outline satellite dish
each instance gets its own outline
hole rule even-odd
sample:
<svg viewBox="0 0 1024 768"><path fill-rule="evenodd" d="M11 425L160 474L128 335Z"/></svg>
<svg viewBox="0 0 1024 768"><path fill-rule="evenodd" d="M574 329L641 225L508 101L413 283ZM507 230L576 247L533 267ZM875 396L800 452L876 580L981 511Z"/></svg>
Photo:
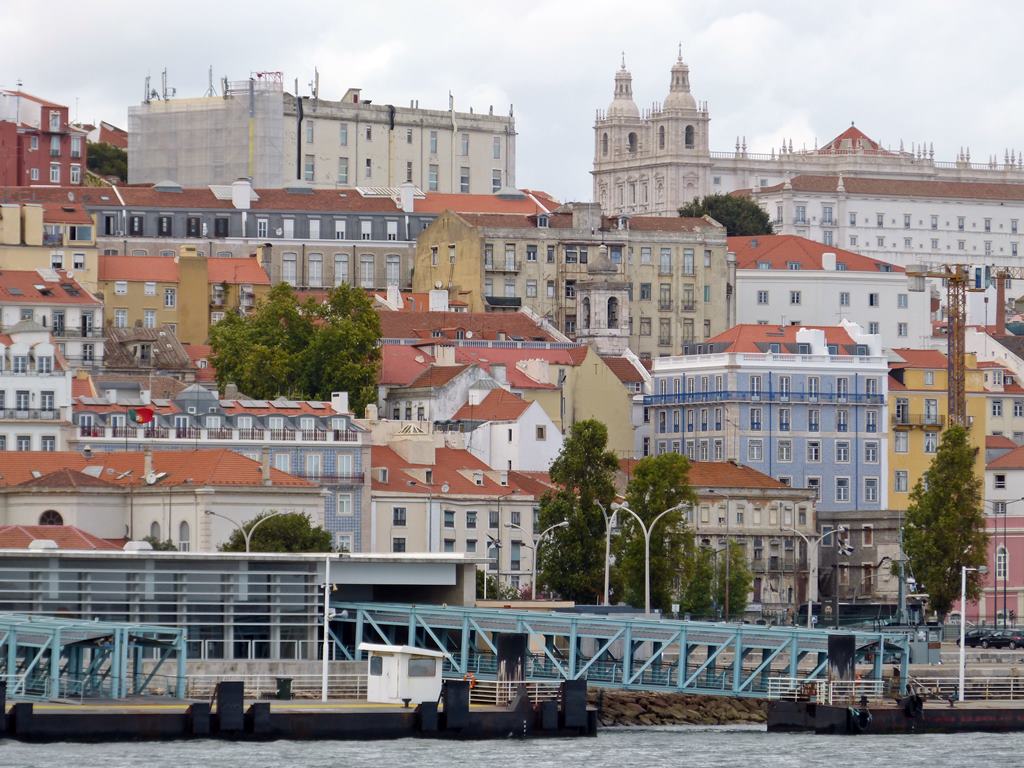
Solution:
<svg viewBox="0 0 1024 768"><path fill-rule="evenodd" d="M75 273L71 270L67 270L66 273L67 278L71 279L72 278L73 278Z"/></svg>
<svg viewBox="0 0 1024 768"><path fill-rule="evenodd" d="M447 494L449 492L450 488L450 487L449 483L445 482L443 484L442 482L441 490L443 494Z"/></svg>
<svg viewBox="0 0 1024 768"><path fill-rule="evenodd" d="M468 340L473 338L473 333L470 329L465 332L465 336Z"/></svg>
<svg viewBox="0 0 1024 768"><path fill-rule="evenodd" d="M275 231L276 235L280 236L283 234L283 230L281 227L277 227Z"/></svg>
<svg viewBox="0 0 1024 768"><path fill-rule="evenodd" d="M434 285L435 289L441 289L442 287L442 282L438 280L437 282L436 280Z"/></svg>
<svg viewBox="0 0 1024 768"><path fill-rule="evenodd" d="M68 191L67 196L68 200L72 202L73 202L75 198L74 193L73 191Z"/></svg>
<svg viewBox="0 0 1024 768"><path fill-rule="evenodd" d="M157 481L157 476L155 472L151 472L145 475L145 482L149 485L154 485Z"/></svg>

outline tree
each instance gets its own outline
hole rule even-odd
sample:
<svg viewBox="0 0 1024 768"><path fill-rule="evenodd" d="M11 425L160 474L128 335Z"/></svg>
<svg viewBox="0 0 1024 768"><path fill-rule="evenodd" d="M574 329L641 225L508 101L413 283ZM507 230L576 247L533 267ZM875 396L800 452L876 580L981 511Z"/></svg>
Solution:
<svg viewBox="0 0 1024 768"><path fill-rule="evenodd" d="M98 143L88 142L87 147L87 169L100 176L104 177L115 176L123 182L127 181L128 175L127 171L128 163L126 150L114 146L107 143Z"/></svg>
<svg viewBox="0 0 1024 768"><path fill-rule="evenodd" d="M262 522L252 535L250 546L251 552L276 552L299 553L320 552L327 553L332 551L332 538L330 532L313 524L308 514L292 513L276 514L264 513L244 524L243 528L248 532L261 520L270 517ZM225 544L221 545L220 550L227 552L246 552L245 539L241 532L236 529Z"/></svg>
<svg viewBox="0 0 1024 768"><path fill-rule="evenodd" d="M222 388L231 381L248 395L260 399L288 396L299 399L329 400L333 391L347 391L353 413L362 413L366 405L376 400L375 387L380 358L378 343L380 336L379 318L364 292L346 284L334 288L322 304L311 299L300 305L293 289L285 282L273 287L254 312L247 316L229 313L209 331L213 365L217 368L218 385Z"/></svg>
<svg viewBox="0 0 1024 768"><path fill-rule="evenodd" d="M686 551L681 570L681 580L682 588L679 596L680 612L690 614L695 618L716 616L717 602L716 577L716 552L708 547L696 547L691 539Z"/></svg>
<svg viewBox="0 0 1024 768"><path fill-rule="evenodd" d="M596 603L603 593L605 558L605 525L602 507L608 511L615 495L614 476L618 463L615 453L607 448L608 435L606 425L596 420L583 420L572 426L559 455L552 464L549 473L553 482L560 486L559 491L546 493L540 504L539 529L543 530L562 521L569 522L568 526L554 530L545 544L537 583L565 599L583 603Z"/></svg>
<svg viewBox="0 0 1024 768"><path fill-rule="evenodd" d="M627 505L649 526L660 513L684 502L695 503L696 498L688 482L689 460L676 452L642 458L637 464L626 491ZM687 530L684 514L681 509L669 513L658 521L650 537L651 606L669 612L675 596L674 584L681 574L687 550L692 544L692 534ZM619 512L617 521L622 530L616 540L616 560L625 600L632 605L643 605L645 594L645 540L641 527L629 513Z"/></svg>
<svg viewBox="0 0 1024 768"><path fill-rule="evenodd" d="M476 574L476 597L481 600L485 598L484 584L486 579L486 599L491 600L501 600L506 601L523 599L521 590L506 584L501 584L496 577L488 574L482 569L477 569Z"/></svg>
<svg viewBox="0 0 1024 768"><path fill-rule="evenodd" d="M765 235L774 234L768 213L752 198L726 194L715 194L700 199L696 198L690 203L679 208L679 215L683 217L700 217L706 214L724 226L728 236Z"/></svg>
<svg viewBox="0 0 1024 768"><path fill-rule="evenodd" d="M717 560L716 598L726 620L742 616L746 609L749 594L752 584L752 573L748 564L745 549L739 542L730 541L728 545L728 555L725 550L718 551ZM726 584L728 584L728 614L725 613L725 604Z"/></svg>
<svg viewBox="0 0 1024 768"><path fill-rule="evenodd" d="M904 550L913 574L928 594L931 608L943 618L960 597L961 567L977 568L986 562L988 541L982 507L982 481L973 471L977 448L970 444L967 431L962 425L952 425L944 432L936 455L929 468L917 482L911 494L904 531ZM975 600L980 594L981 582L980 573L968 572L967 596Z"/></svg>
<svg viewBox="0 0 1024 768"><path fill-rule="evenodd" d="M154 551L177 551L178 547L169 539L161 540L153 536L147 536L142 539L142 541L149 543Z"/></svg>

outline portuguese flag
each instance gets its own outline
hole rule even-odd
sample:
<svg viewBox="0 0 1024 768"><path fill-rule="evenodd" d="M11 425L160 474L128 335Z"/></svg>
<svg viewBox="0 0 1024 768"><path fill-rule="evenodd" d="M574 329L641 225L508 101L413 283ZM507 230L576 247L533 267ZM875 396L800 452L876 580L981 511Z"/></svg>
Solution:
<svg viewBox="0 0 1024 768"><path fill-rule="evenodd" d="M154 418L154 410L151 408L139 407L141 408L130 409L128 413L129 417L134 423L141 424L147 424L152 422Z"/></svg>

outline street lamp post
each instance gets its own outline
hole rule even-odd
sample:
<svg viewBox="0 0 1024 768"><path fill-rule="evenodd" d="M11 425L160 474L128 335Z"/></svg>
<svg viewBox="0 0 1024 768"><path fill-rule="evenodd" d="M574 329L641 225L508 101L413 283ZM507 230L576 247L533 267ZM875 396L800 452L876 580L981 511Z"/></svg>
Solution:
<svg viewBox="0 0 1024 768"><path fill-rule="evenodd" d="M730 503L732 499L730 495L715 489L709 489L710 493L724 498L726 505L725 513L726 521L726 537L725 579L724 604L724 620L729 621L730 605L730 565L731 561L730 520Z"/></svg>
<svg viewBox="0 0 1024 768"><path fill-rule="evenodd" d="M610 565L610 542L611 534L615 519L615 511L608 512L599 502L598 505L601 509L606 527L606 537L604 579L603 604L607 607L609 603Z"/></svg>
<svg viewBox="0 0 1024 768"><path fill-rule="evenodd" d="M958 701L964 702L965 670L966 661L965 654L966 603L967 599L967 573L974 570L983 575L987 572L987 567L983 565L976 568L965 566L961 566L961 590L960 613L959 671Z"/></svg>
<svg viewBox="0 0 1024 768"><path fill-rule="evenodd" d="M847 532L843 525L811 539L803 533L792 527L787 527L786 529L800 536L806 544L808 552L808 574L807 597L807 617L806 624L807 628L812 628L812 619L814 599L816 591L818 566L817 547L829 536ZM834 589L839 588L836 583Z"/></svg>
<svg viewBox="0 0 1024 768"><path fill-rule="evenodd" d="M689 506L689 502L681 502L661 512L651 521L650 526L646 525L640 516L624 504L612 504L613 511L624 511L633 516L643 531L645 543L645 614L650 614L650 592L651 588L650 577L650 536L654 527L662 517L685 506Z"/></svg>
<svg viewBox="0 0 1024 768"><path fill-rule="evenodd" d="M285 513L285 511L279 510L272 510L254 522L252 526L247 529L236 521L226 515L207 509L203 511L205 515L221 518L232 524L242 534L245 544L245 552L250 552L251 541L253 533L262 523L271 518Z"/></svg>
<svg viewBox="0 0 1024 768"><path fill-rule="evenodd" d="M548 527L536 538L532 547L534 552L531 576L531 600L536 600L536 584L540 546L544 538L550 533L556 529L566 527L570 524L566 521L562 521ZM526 530L519 525L512 523L505 523L506 527L520 530L524 534L529 535Z"/></svg>

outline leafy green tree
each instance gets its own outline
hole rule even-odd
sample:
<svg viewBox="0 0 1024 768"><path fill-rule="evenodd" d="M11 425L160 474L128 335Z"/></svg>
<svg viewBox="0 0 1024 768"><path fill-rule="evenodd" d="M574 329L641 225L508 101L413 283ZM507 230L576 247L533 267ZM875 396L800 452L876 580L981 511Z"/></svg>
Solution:
<svg viewBox="0 0 1024 768"><path fill-rule="evenodd" d="M247 395L261 399L287 396L302 399L329 399L333 391L348 391L352 412L361 413L376 397L375 387L380 358L380 320L364 291L343 284L332 290L323 304L311 299L300 304L294 291L288 284L280 283L273 288L248 317L230 313L210 329L210 342L220 388L233 381Z"/></svg>
<svg viewBox="0 0 1024 768"><path fill-rule="evenodd" d="M87 169L103 177L115 176L123 182L127 182L128 172L127 174L128 163L126 150L114 146L106 143L98 143L88 142L87 147Z"/></svg>
<svg viewBox="0 0 1024 768"><path fill-rule="evenodd" d="M602 508L609 510L615 495L614 476L618 463L615 453L607 448L608 434L606 426L598 420L583 420L573 425L558 456L549 469L550 478L561 488L556 492L547 493L541 501L539 514L540 530L566 520L570 525L555 530L545 542L537 584L565 599L583 603L596 603L603 594L605 558L605 523Z"/></svg>
<svg viewBox="0 0 1024 768"><path fill-rule="evenodd" d="M928 593L930 606L943 618L960 597L961 567L977 568L986 562L988 541L982 506L982 481L975 472L975 457L978 449L970 444L967 431L962 425L952 425L944 432L937 452L929 468L917 482L911 494L904 531L904 549L914 576ZM967 595L969 599L978 599L981 587L981 575L975 571L968 573Z"/></svg>
<svg viewBox="0 0 1024 768"><path fill-rule="evenodd" d="M521 591L509 585L499 583L496 577L490 574L486 574L484 570L478 568L476 572L476 597L481 600L485 598L484 589L485 579L486 581L486 600L519 600L522 596Z"/></svg>
<svg viewBox="0 0 1024 768"><path fill-rule="evenodd" d="M761 235L774 234L768 213L753 198L726 194L714 194L700 199L696 198L679 209L679 215L683 217L699 217L708 215L724 226L729 236Z"/></svg>
<svg viewBox="0 0 1024 768"><path fill-rule="evenodd" d="M688 482L689 460L676 452L642 458L637 464L626 491L627 504L648 526L662 512L685 502L695 503L696 498ZM687 529L683 508L668 513L658 521L650 535L651 607L668 613L674 600L674 584L682 572L687 550L692 543L692 533ZM625 601L634 606L644 605L645 589L645 542L642 529L633 517L625 512L619 512L617 522L621 529L616 541L616 561Z"/></svg>
<svg viewBox="0 0 1024 768"><path fill-rule="evenodd" d="M728 547L728 556L723 548L717 555L717 567L716 590L717 604L721 607L723 618L728 620L742 617L746 609L753 576L747 560L745 547L735 541L730 541ZM726 584L728 584L728 614L725 613L726 598Z"/></svg>
<svg viewBox="0 0 1024 768"><path fill-rule="evenodd" d="M332 538L330 532L313 524L308 514L292 513L277 514L263 513L242 526L247 532L260 523L251 537L250 552L275 552L298 553L321 552L326 553L332 551ZM246 552L245 539L239 530L235 529L227 542L219 547L222 552Z"/></svg>
<svg viewBox="0 0 1024 768"><path fill-rule="evenodd" d="M154 551L177 551L178 547L169 539L161 540L153 536L146 536L141 540L150 544Z"/></svg>
<svg viewBox="0 0 1024 768"><path fill-rule="evenodd" d="M692 539L686 549L681 571L681 589L679 597L680 613L690 613L693 618L707 618L715 616L717 606L716 599L717 592L716 585L716 552L710 548L694 546Z"/></svg>

